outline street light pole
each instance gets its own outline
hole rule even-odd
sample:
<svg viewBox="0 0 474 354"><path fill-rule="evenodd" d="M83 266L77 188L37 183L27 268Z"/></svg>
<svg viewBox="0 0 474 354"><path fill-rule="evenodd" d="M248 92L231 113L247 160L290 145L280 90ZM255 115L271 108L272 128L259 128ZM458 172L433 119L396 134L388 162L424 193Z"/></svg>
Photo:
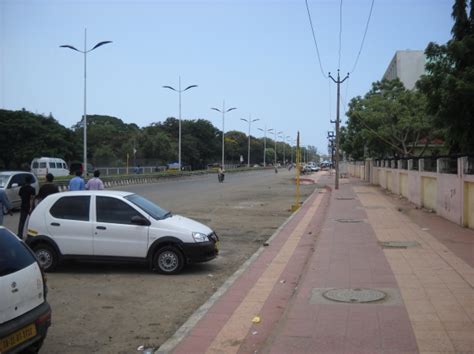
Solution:
<svg viewBox="0 0 474 354"><path fill-rule="evenodd" d="M195 87L198 87L198 85L191 85L182 90L181 87L181 78L179 75L179 83L178 90L170 86L163 86L161 87L165 88L178 92L179 96L179 128L178 157L178 161L179 171L181 171L181 93Z"/></svg>
<svg viewBox="0 0 474 354"><path fill-rule="evenodd" d="M276 167L277 157L277 135L283 133L283 131L278 131L277 133L276 129L270 129L273 130L274 136L274 167Z"/></svg>
<svg viewBox="0 0 474 354"><path fill-rule="evenodd" d="M250 137L251 123L259 120L261 119L253 119L252 121L250 114L249 115L249 119L241 118L241 120L247 122L249 126L248 131L248 156L247 167L250 168Z"/></svg>
<svg viewBox="0 0 474 354"><path fill-rule="evenodd" d="M111 41L103 41L98 43L93 47L87 51L87 29L85 29L84 34L84 51L79 50L73 46L69 45L61 45L60 48L67 48L84 54L84 103L83 126L83 165L84 163L83 170L87 176L87 67L86 63L87 57L87 53L92 51L101 46L113 42Z"/></svg>
<svg viewBox="0 0 474 354"><path fill-rule="evenodd" d="M263 129L259 128L257 129L263 132L264 132L264 146L263 163L264 167L266 167L266 133L271 131L274 129L268 129L267 131L266 125L265 123L265 128Z"/></svg>
<svg viewBox="0 0 474 354"><path fill-rule="evenodd" d="M224 124L225 120L225 113L229 112L238 108L234 107L233 107L226 110L225 107L225 100L223 100L223 103L222 110L212 107L211 109L222 113L222 161L221 165L222 169L224 169L225 159L225 154L224 156L225 150L225 142L224 138L225 134Z"/></svg>

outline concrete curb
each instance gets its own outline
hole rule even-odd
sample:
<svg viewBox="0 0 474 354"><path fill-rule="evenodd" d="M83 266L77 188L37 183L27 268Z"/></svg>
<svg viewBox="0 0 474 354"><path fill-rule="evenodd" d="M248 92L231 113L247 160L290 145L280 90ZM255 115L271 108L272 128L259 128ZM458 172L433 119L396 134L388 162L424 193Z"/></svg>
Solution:
<svg viewBox="0 0 474 354"><path fill-rule="evenodd" d="M161 345L154 353L157 354L166 354L171 352L189 333L199 321L208 311L214 304L218 300L225 294L227 290L231 287L244 271L248 269L253 262L258 258L260 254L264 251L265 247L261 246L251 257L234 272L204 304L200 306L180 328L176 331L174 335ZM268 240L270 243L292 219L299 213L302 208L299 208L298 210L288 217L285 221L272 235ZM314 194L320 191L317 189L303 202L302 206L306 204L313 196Z"/></svg>

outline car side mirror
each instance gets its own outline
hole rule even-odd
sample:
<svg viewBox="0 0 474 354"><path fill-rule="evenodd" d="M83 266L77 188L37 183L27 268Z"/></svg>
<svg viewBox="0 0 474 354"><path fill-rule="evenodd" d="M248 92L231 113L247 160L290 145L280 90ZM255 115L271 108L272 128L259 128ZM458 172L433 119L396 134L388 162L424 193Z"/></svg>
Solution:
<svg viewBox="0 0 474 354"><path fill-rule="evenodd" d="M14 183L13 184L12 183L10 187L12 188L15 188L19 186L19 184L18 183Z"/></svg>
<svg viewBox="0 0 474 354"><path fill-rule="evenodd" d="M131 218L132 225L133 224L147 226L151 225L150 224L149 220L148 220L142 216L141 216L136 215Z"/></svg>

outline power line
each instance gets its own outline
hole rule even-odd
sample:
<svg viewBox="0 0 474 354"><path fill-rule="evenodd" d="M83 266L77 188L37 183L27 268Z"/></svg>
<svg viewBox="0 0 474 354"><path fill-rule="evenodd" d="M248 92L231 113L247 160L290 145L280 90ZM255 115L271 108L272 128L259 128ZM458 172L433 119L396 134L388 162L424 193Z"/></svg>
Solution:
<svg viewBox="0 0 474 354"><path fill-rule="evenodd" d="M365 40L368 29L369 23L370 21L373 8L373 7L375 0L372 0L368 18L367 20L365 29L362 41L361 42L360 48L356 58L355 62L351 71L350 70L351 75L354 71L358 63L358 62ZM341 0L341 4L342 2L342 0Z"/></svg>
<svg viewBox="0 0 474 354"><path fill-rule="evenodd" d="M343 0L340 0L340 8L339 15L340 13L339 30L339 41L338 66L338 71L340 68L341 56L342 38L342 10Z"/></svg>
<svg viewBox="0 0 474 354"><path fill-rule="evenodd" d="M315 46L316 50L321 73L323 76L323 77L327 78L327 75L325 75L325 72L322 65L319 51L316 38L314 29L310 12L308 2L309 1L305 0L306 6L307 11L311 28L312 32L313 39Z"/></svg>

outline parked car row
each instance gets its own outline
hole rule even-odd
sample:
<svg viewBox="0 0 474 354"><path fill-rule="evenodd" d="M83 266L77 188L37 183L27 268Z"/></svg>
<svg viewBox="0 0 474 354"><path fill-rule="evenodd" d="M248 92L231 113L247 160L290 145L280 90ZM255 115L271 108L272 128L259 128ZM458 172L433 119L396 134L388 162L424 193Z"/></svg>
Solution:
<svg viewBox="0 0 474 354"><path fill-rule="evenodd" d="M52 272L64 261L71 259L120 262L129 261L146 263L151 270L168 275L179 273L185 265L197 262L205 262L216 258L219 252L219 239L215 232L205 225L182 216L173 214L141 196L129 192L100 190L102 191L82 191L57 193L49 195L38 204L29 217L27 242L24 242L5 227L0 226L0 353L37 352L41 346L51 322L51 309L46 300L47 291L46 280L43 271Z"/></svg>

